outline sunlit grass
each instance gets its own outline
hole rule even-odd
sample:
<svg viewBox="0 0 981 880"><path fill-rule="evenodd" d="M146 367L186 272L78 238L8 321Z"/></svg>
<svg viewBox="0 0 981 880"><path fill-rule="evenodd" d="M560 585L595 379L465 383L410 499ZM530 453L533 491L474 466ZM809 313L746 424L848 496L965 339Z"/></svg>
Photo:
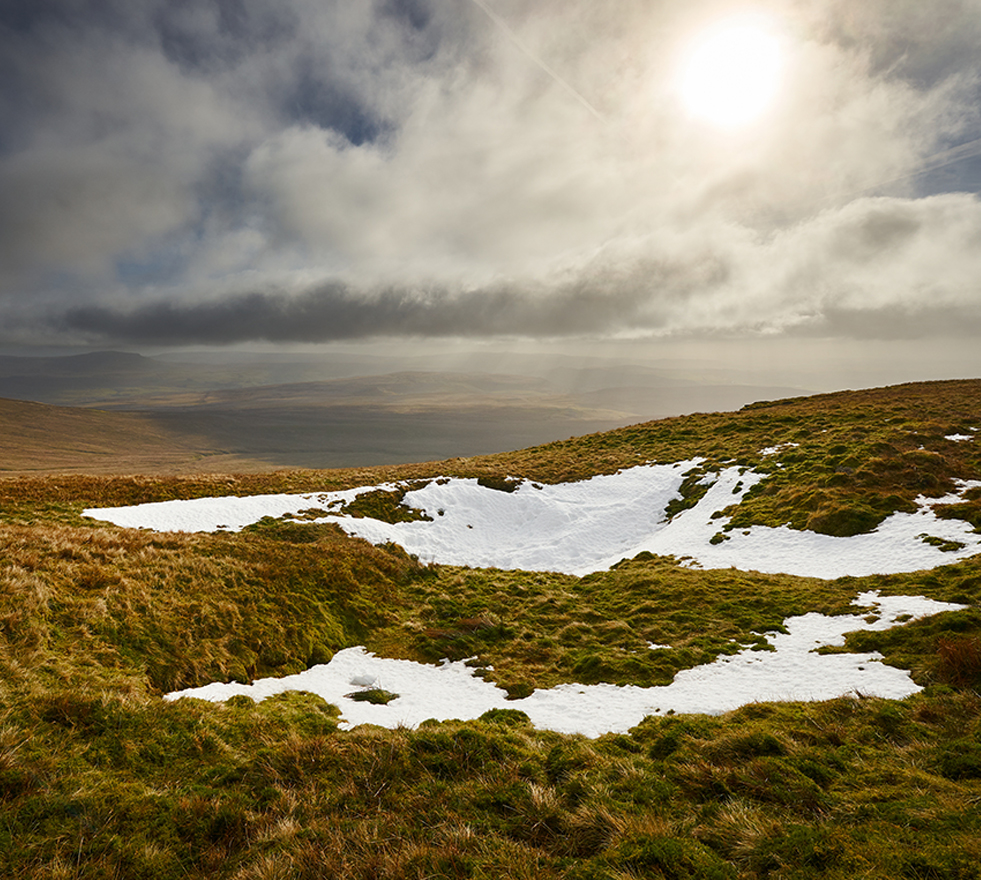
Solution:
<svg viewBox="0 0 981 880"><path fill-rule="evenodd" d="M333 489L450 474L504 484L507 476L550 481L582 478L651 460L666 462L702 455L707 469L726 460L772 474L734 513L735 521L847 530L979 474L977 444L943 439L978 426L979 383L941 383L752 407L739 414L695 415L499 456L388 469L180 479L73 477L0 481L0 875L15 877L455 878L814 877L975 877L981 860L981 560L971 559L931 571L830 581L729 570L697 571L649 553L588 577L422 565L395 546L375 547L324 524L268 520L235 534L160 534L95 525L78 515L87 506L213 495ZM888 631L854 633L843 650L880 651L926 689L905 701L843 698L822 703L754 704L721 716L650 717L630 732L589 739L533 729L515 701L474 721L425 722L416 730L338 729L338 710L311 694L285 693L259 703L238 696L223 704L161 700L162 692L195 685L297 672L357 643L386 656L428 661L472 657L472 667L519 698L532 689L571 681L666 685L678 671L755 644L792 614L855 612L850 600L867 590L924 596L970 606ZM362 513L393 511L399 498L377 495ZM974 516L975 495L968 494L958 515ZM759 450L792 442L768 457Z"/></svg>

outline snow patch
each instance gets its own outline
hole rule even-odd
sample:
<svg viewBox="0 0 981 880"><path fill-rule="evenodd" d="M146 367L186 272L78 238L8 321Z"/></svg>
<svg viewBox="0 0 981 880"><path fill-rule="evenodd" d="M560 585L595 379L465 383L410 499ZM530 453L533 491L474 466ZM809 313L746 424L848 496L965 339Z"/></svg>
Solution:
<svg viewBox="0 0 981 880"><path fill-rule="evenodd" d="M444 661L437 666L377 657L360 646L339 651L330 662L289 677L260 679L250 685L216 683L165 695L167 701L187 697L219 702L240 694L259 700L289 690L310 691L341 708L343 729L367 722L389 728L400 726L414 727L428 718L471 720L491 709L521 709L538 728L594 737L611 732L625 732L649 715L663 715L669 712L719 714L756 701L813 701L858 694L899 700L920 690L906 671L882 664L880 653L823 655L815 652L819 647L844 645L846 633L858 630L883 630L912 619L967 607L918 597L880 597L876 591L860 594L852 604L875 607L875 612L831 617L815 613L785 619L786 632L766 635L774 651L745 650L712 663L679 672L671 685L660 687L567 684L536 690L525 699L508 701L504 690L475 676L465 661ZM386 705L355 701L346 695L354 682L384 682L384 687L401 695Z"/></svg>
<svg viewBox="0 0 981 880"><path fill-rule="evenodd" d="M678 497L685 473L703 460L695 459L668 465L645 465L573 483L540 485L524 482L508 493L479 485L476 479L440 478L405 493L404 504L424 511L431 521L390 523L341 515L331 509L372 490L400 488L394 483L335 492L212 498L85 510L84 515L127 527L171 531L237 530L266 516L302 515L309 522L335 522L349 534L377 544L395 542L425 562L534 571L555 571L578 575L604 570L643 551L687 560L687 564L708 569L728 568L829 578L915 571L947 564L981 552L981 538L966 521L938 519L931 506L955 502L966 489L981 485L980 481L960 481L957 492L939 499L917 498L917 512L891 514L871 533L841 538L783 527L754 526L744 530L724 532L727 519L718 515L765 477L733 466L702 478L715 481L696 505L667 520L667 503ZM919 539L925 533L962 547L948 553Z"/></svg>
<svg viewBox="0 0 981 880"><path fill-rule="evenodd" d="M765 456L771 456L785 449L797 447L800 445L794 442L788 442L781 444L760 449L760 455Z"/></svg>

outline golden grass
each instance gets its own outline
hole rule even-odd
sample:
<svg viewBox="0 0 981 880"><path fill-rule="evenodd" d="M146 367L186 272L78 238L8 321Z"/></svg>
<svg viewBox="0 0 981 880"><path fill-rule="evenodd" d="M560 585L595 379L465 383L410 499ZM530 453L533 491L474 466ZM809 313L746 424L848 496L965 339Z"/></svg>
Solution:
<svg viewBox="0 0 981 880"><path fill-rule="evenodd" d="M0 399L0 476L23 476L56 473L118 474L123 473L164 474L212 473L218 471L272 471L272 465L218 448L205 438L165 429L148 416L140 414L54 406L26 401Z"/></svg>

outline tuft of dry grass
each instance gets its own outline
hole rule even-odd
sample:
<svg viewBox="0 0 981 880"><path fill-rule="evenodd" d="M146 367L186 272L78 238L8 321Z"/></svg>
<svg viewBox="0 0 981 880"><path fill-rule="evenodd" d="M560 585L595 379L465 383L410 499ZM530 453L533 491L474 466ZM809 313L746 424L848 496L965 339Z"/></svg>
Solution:
<svg viewBox="0 0 981 880"><path fill-rule="evenodd" d="M981 637L965 635L940 636L937 641L937 653L942 675L952 684L959 687L976 686L981 683Z"/></svg>

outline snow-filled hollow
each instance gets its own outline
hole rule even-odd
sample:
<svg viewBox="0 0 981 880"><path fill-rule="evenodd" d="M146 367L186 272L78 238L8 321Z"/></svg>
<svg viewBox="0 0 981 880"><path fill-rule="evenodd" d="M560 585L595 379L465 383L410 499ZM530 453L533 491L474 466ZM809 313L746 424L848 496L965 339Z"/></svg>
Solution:
<svg viewBox="0 0 981 880"><path fill-rule="evenodd" d="M305 521L337 523L345 532L376 544L397 543L424 562L480 567L561 572L579 576L603 570L643 552L685 559L687 564L709 569L730 568L825 578L908 572L945 565L981 552L981 538L966 521L937 518L931 506L957 501L963 491L981 482L961 482L958 492L940 499L919 498L916 513L893 513L871 532L843 538L783 527L756 526L723 532L728 519L720 512L741 499L764 475L731 466L703 478L710 488L694 506L668 519L665 508L678 495L685 476L700 460L640 466L578 482L550 485L524 481L511 493L480 486L476 479L442 478L406 492L403 504L424 512L431 519L397 523L340 515L331 509L371 490L399 488L393 483L334 492L209 498L85 510L84 515L125 527L188 532L236 531L267 516L282 517L304 513ZM324 513L309 520L311 509Z"/></svg>
<svg viewBox="0 0 981 880"><path fill-rule="evenodd" d="M243 694L258 701L285 691L300 690L315 693L341 709L341 727L347 730L365 722L389 728L418 726L423 720L472 720L492 709L520 709L537 728L592 737L627 731L647 716L680 713L720 714L756 701L811 701L858 695L901 699L921 690L906 671L883 664L878 652L819 654L820 647L844 645L848 631L887 629L902 622L966 606L909 596L880 597L875 591L859 595L853 604L876 609L874 614L828 616L812 613L785 619L786 633L767 633L773 651L744 650L735 655L720 657L713 663L680 671L670 685L658 687L568 684L538 690L521 700L508 700L505 691L479 677L462 661L444 661L437 666L375 656L359 646L339 651L330 662L288 677L260 679L251 684L217 683L167 694L167 701L187 697L219 702ZM379 687L399 695L385 706L355 700L349 695L364 687Z"/></svg>
<svg viewBox="0 0 981 880"><path fill-rule="evenodd" d="M684 478L702 462L695 460L640 466L578 482L552 485L523 481L510 493L482 486L475 479L439 478L423 484L387 484L333 492L212 498L86 510L87 516L126 527L189 532L236 531L265 517L301 516L304 522L336 523L349 534L377 544L397 543L422 561L476 567L585 574L603 570L645 551L705 568L730 568L825 578L914 571L947 564L981 552L981 539L965 521L938 519L931 505L954 502L977 482L960 482L957 493L938 499L919 498L915 513L893 513L871 533L842 538L789 529L760 526L724 532L725 510L765 476L736 466L702 476L705 494L691 507L668 518L668 504L679 497ZM493 708L521 708L536 727L590 736L627 731L646 716L676 712L718 714L755 701L818 700L857 694L899 699L920 690L906 671L884 665L879 654L818 654L816 648L843 644L846 631L892 627L903 620L965 607L916 597L881 597L873 593L859 595L856 604L877 606L877 616L808 614L785 621L787 633L767 635L773 651L747 650L680 673L665 687L565 684L510 702L505 692L460 661L434 666L375 656L359 646L340 650L331 661L298 674L246 684L218 683L167 695L167 700L185 696L220 701L241 693L259 700L287 690L309 690L341 708L343 728L369 722L387 727L414 726L429 718L470 720ZM375 489L405 490L403 503L429 518L395 524L343 515L341 505ZM349 694L363 687L379 687L399 695L385 706L353 700ZM650 644L648 650L672 650L670 645Z"/></svg>

